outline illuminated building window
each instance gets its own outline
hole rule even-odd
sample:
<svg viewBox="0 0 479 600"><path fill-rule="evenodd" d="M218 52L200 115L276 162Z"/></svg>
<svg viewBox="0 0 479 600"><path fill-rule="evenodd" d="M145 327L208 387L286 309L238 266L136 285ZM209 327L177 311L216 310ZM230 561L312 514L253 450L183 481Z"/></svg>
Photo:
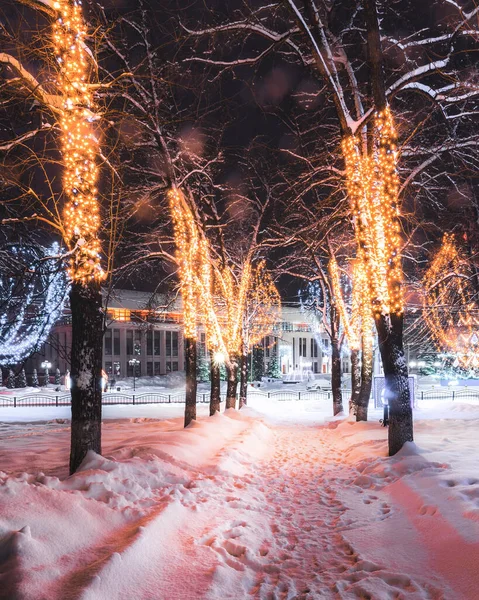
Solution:
<svg viewBox="0 0 479 600"><path fill-rule="evenodd" d="M127 309L108 309L108 317L113 320L118 321L130 321L131 311Z"/></svg>

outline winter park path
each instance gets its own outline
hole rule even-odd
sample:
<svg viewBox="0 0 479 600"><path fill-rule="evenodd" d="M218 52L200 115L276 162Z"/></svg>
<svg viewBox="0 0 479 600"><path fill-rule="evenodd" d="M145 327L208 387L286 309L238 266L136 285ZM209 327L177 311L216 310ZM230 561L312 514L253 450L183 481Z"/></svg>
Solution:
<svg viewBox="0 0 479 600"><path fill-rule="evenodd" d="M84 510L96 511L89 503L99 501L128 515L127 522L100 512L92 516L109 520L110 527L93 535L87 546L81 546L62 560L70 563L44 583L43 592L32 592L35 576L28 577L18 565L28 562L29 551L35 560L34 534L30 530L19 532L15 539L16 580L24 578L28 582L22 587L7 579L13 594L7 598L149 599L172 600L246 598L272 599L326 599L341 598L461 600L478 598L475 568L479 559L476 520L467 521L465 528L450 516L456 497L438 497L432 481L445 481L444 489L459 483L447 478L448 465L427 460L412 449L396 459L384 459L384 432L365 442L357 434L371 428L336 422L323 426L264 424L256 419L231 413L228 417L218 416L218 425L231 421L230 433L192 467L184 455L166 459L161 452L142 454L141 448L132 453L123 453L124 466L93 456L80 485L70 485L69 494L87 489L90 496ZM477 481L460 482L470 490L477 490ZM202 434L202 424L196 424L190 433ZM436 503L426 500L433 494ZM99 473L109 473L109 481ZM129 470L133 463L136 475Z"/></svg>

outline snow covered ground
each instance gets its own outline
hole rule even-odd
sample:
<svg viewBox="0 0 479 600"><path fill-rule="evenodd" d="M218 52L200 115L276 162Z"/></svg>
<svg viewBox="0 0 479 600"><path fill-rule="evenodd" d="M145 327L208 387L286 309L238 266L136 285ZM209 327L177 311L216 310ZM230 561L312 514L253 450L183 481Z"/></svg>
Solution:
<svg viewBox="0 0 479 600"><path fill-rule="evenodd" d="M395 458L386 458L386 430L378 425L379 414L373 412L371 423L359 424L329 416L331 407L323 402L306 401L282 402L256 399L249 408L208 417L208 406L200 406L200 419L184 431L182 427L182 405L114 406L104 408L104 457L89 455L77 475L66 477L69 437L68 408L0 410L0 501L0 598L14 599L194 599L258 598L271 599L388 598L466 600L479 598L479 476L477 462L479 405L455 404L423 405L416 413L416 444L409 444ZM31 423L25 413L39 411Z"/></svg>

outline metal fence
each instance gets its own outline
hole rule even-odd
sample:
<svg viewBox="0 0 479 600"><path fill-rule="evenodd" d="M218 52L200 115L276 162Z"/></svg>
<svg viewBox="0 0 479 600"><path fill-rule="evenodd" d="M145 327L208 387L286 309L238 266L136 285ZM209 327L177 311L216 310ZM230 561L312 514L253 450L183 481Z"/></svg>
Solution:
<svg viewBox="0 0 479 600"><path fill-rule="evenodd" d="M102 405L126 405L165 404L180 404L185 402L185 391L169 393L153 393L131 394L116 392L102 394ZM34 407L57 406L68 406L72 403L70 394L62 394L54 395L38 393L15 396L0 395L0 407ZM248 390L248 398L268 398L283 401L308 400L329 400L332 392L323 390L305 391L276 391L266 392L259 390ZM210 403L210 392L197 393L197 403ZM221 393L221 401L225 401L225 394Z"/></svg>
<svg viewBox="0 0 479 600"><path fill-rule="evenodd" d="M417 398L421 401L431 400L434 401L479 401L479 389L472 387L470 388L460 389L446 388L442 388L420 391L416 392Z"/></svg>
<svg viewBox="0 0 479 600"><path fill-rule="evenodd" d="M135 405L158 404L180 404L185 402L185 391L168 393L152 393L130 394L116 392L103 394L102 405ZM0 395L0 407L34 407L57 406L69 406L71 402L71 394L62 394L54 395L38 393L19 396ZM332 399L332 392L328 390L316 390L296 391L290 390L264 391L257 389L249 389L247 398L270 399L281 401L298 401L302 400L327 401ZM428 400L439 401L469 401L474 400L479 401L479 389L472 388L457 390L446 388L439 388L430 390L418 391L416 395L416 401ZM210 392L197 393L197 403L209 403ZM342 389L343 402L349 401L350 389ZM221 400L225 401L225 394L221 393Z"/></svg>

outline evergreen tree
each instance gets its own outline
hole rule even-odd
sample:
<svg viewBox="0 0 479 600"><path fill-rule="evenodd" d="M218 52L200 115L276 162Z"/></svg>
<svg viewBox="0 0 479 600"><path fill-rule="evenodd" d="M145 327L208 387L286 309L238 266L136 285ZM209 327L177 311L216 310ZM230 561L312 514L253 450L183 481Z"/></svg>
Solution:
<svg viewBox="0 0 479 600"><path fill-rule="evenodd" d="M27 381L25 371L23 367L21 371L16 378L16 387L19 388L26 388L27 386Z"/></svg>
<svg viewBox="0 0 479 600"><path fill-rule="evenodd" d="M33 369L32 382L32 387L36 387L35 388L39 387L39 384L37 370L36 368Z"/></svg>
<svg viewBox="0 0 479 600"><path fill-rule="evenodd" d="M61 385L61 377L60 370L58 367L55 372L55 385L57 386Z"/></svg>
<svg viewBox="0 0 479 600"><path fill-rule="evenodd" d="M270 361L267 375L268 377L277 379L281 378L281 374L279 366L279 363L277 355L276 348L274 347L272 351L272 355Z"/></svg>
<svg viewBox="0 0 479 600"><path fill-rule="evenodd" d="M210 365L205 357L199 357L197 365L197 375L198 381L202 382L206 382L210 380Z"/></svg>
<svg viewBox="0 0 479 600"><path fill-rule="evenodd" d="M9 369L9 371L7 379L7 388L10 389L14 389L15 387L15 377L14 373L12 369Z"/></svg>
<svg viewBox="0 0 479 600"><path fill-rule="evenodd" d="M255 346L253 349L253 378L252 376L253 381L261 381L262 377L264 374L264 351L262 346Z"/></svg>

